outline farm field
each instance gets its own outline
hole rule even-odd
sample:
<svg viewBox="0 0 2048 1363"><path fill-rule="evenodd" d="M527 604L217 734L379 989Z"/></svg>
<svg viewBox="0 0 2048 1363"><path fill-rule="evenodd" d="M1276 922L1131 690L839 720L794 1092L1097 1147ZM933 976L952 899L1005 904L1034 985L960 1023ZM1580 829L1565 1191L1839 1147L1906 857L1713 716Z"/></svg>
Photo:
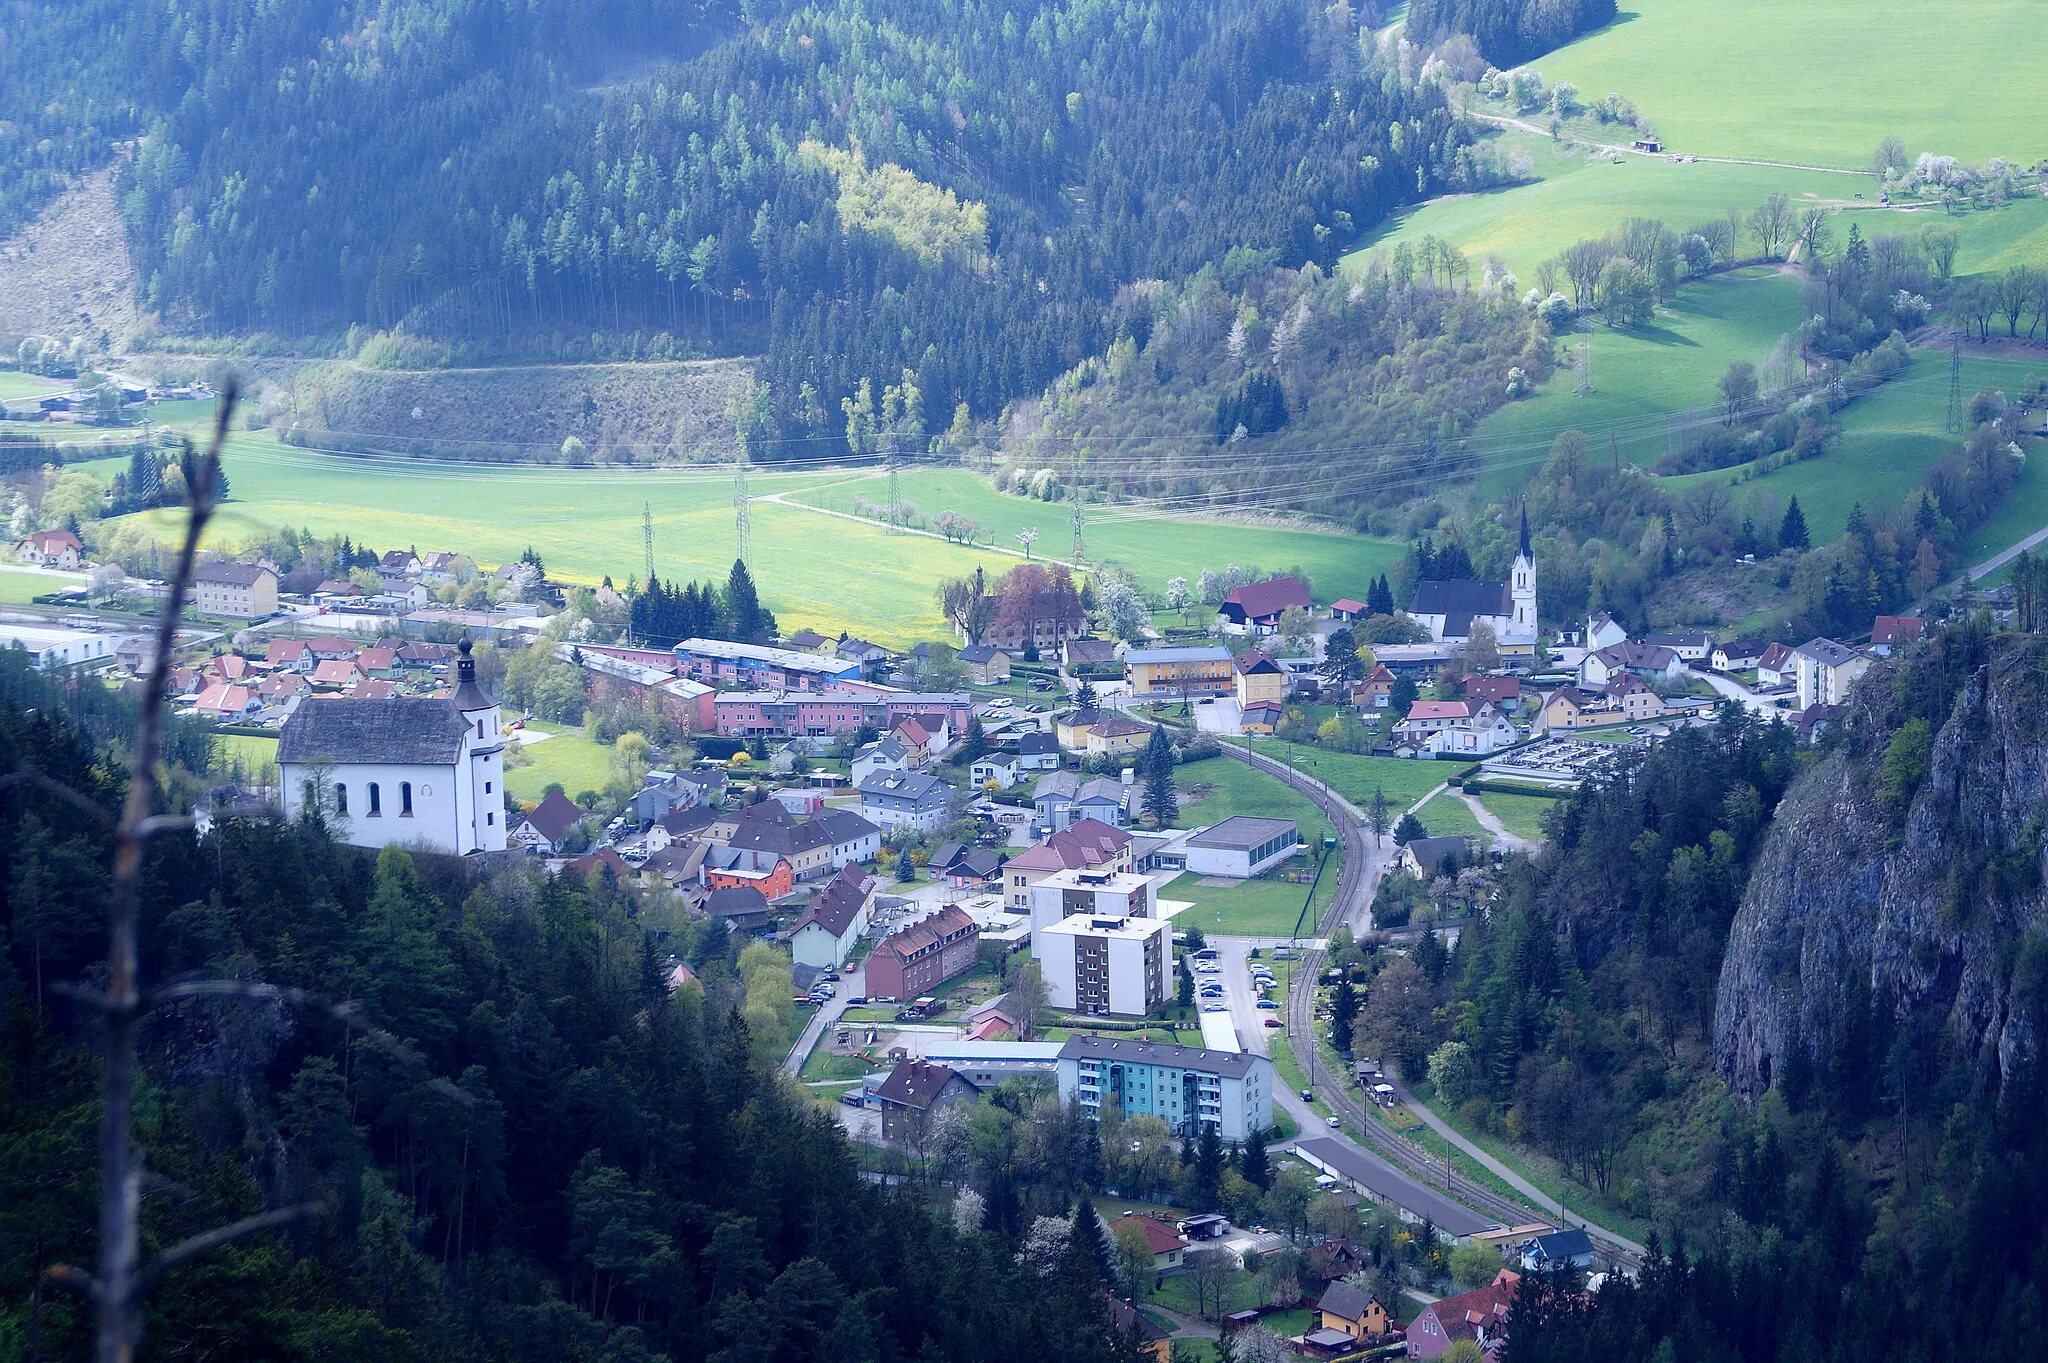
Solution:
<svg viewBox="0 0 2048 1363"><path fill-rule="evenodd" d="M1400 543L1351 534L1162 516L1148 513L1142 506L1089 505L1084 526L1087 559L1115 562L1131 569L1149 587L1160 588L1169 577L1186 576L1192 581L1205 567L1220 571L1232 562L1278 572L1298 567L1310 575L1318 600L1361 595L1372 578L1392 568L1406 548ZM947 509L978 522L1001 548L1015 548L1015 534L1031 526L1041 531L1036 551L1052 560L1064 558L1071 547L1070 504L1038 501L996 491L985 476L963 470L911 470L898 475L902 498L928 520ZM856 497L879 504L887 501L885 476L870 472L790 494L789 501L849 512Z"/></svg>
<svg viewBox="0 0 2048 1363"><path fill-rule="evenodd" d="M550 783L559 783L571 800L586 790L602 789L609 778L611 751L587 736L578 728L529 721L529 728L552 735L546 741L524 745L524 751L534 759L530 764L506 770L506 789L517 801L538 803Z"/></svg>
<svg viewBox="0 0 2048 1363"><path fill-rule="evenodd" d="M1916 349L1911 367L1902 375L1849 405L1838 416L1843 435L1836 447L1820 457L1779 468L1746 481L1734 490L1738 504L1756 491L1769 493L1781 507L1796 495L1816 543L1839 536L1853 505L1898 507L1935 460L1956 447L1959 438L1944 431L1949 380L1946 352ZM2048 481L2024 475L2005 507L1969 541L1969 557L1979 559L2048 523ZM1985 388L2012 392L2030 375L2048 374L2048 355L2039 360L1966 355L1962 364L1964 397ZM1733 469L1666 478L1666 485L1680 491L1706 479L1733 477Z"/></svg>
<svg viewBox="0 0 2048 1363"><path fill-rule="evenodd" d="M63 392L71 387L71 381L44 377L40 375L14 370L0 370L0 399L11 400Z"/></svg>
<svg viewBox="0 0 2048 1363"><path fill-rule="evenodd" d="M2033 101L1985 99L1987 72L2037 69L2048 57L2048 29L2032 0L1978 0L1946 17L1904 0L1816 0L1789 7L1764 0L1727 0L1707 8L1677 0L1633 0L1615 23L1533 63L1548 82L1570 81L1592 98L1617 90L1642 106L1669 147L1681 152L1862 169L1882 136L1900 135L1912 151L1932 150L1976 161L1994 155L2030 159L2043 153L2043 127ZM1816 72L1842 73L1838 79L1815 79Z"/></svg>
<svg viewBox="0 0 2048 1363"><path fill-rule="evenodd" d="M1668 452L1668 424L1676 414L1716 402L1716 384L1729 364L1741 359L1760 364L1780 339L1803 321L1799 282L1754 267L1686 285L1650 327L1634 331L1611 329L1592 318L1557 342L1561 359L1583 341L1589 348L1594 393L1580 396L1575 371L1559 368L1536 396L1502 407L1478 425L1473 438L1482 455L1481 491L1492 497L1508 494L1544 462L1556 433L1570 428L1585 432L1592 456L1606 457L1611 435L1624 462L1646 467Z"/></svg>
<svg viewBox="0 0 2048 1363"><path fill-rule="evenodd" d="M229 548L285 525L349 534L371 546L453 547L488 565L510 560L531 544L558 578L595 584L608 575L621 580L641 572L640 516L643 502L652 506L657 567L662 576L724 579L735 553L732 478L716 468L636 469L477 466L420 461L368 459L294 449L263 435L233 436L225 461L232 495L209 528L209 544ZM1006 571L1015 559L841 520L826 523L814 513L763 498L846 476L843 471L756 472L750 477L753 567L764 600L786 631L808 626L833 635L845 630L901 646L942 633L934 584L984 563L992 573ZM140 519L168 539L176 514L151 511ZM110 478L114 460L79 466Z"/></svg>

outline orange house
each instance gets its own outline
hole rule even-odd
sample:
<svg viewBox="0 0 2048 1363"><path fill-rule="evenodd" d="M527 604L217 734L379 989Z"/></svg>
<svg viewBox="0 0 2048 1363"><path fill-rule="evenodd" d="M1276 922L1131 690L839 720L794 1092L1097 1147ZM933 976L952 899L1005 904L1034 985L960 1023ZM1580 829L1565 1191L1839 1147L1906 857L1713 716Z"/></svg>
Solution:
<svg viewBox="0 0 2048 1363"><path fill-rule="evenodd" d="M770 902L792 892L794 885L793 871L787 859L778 858L770 869L760 870L739 867L717 868L707 865L703 869L704 885L713 890L722 889L751 888L759 891Z"/></svg>

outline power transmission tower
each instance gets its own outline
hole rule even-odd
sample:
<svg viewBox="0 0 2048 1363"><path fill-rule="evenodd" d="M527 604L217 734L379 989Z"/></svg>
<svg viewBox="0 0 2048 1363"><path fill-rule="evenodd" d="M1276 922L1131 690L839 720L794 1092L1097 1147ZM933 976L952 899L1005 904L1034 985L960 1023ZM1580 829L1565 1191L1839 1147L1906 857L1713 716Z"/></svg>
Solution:
<svg viewBox="0 0 2048 1363"><path fill-rule="evenodd" d="M893 459L887 466L887 486L888 516L892 527L900 523L902 519L902 502L900 488L900 471Z"/></svg>
<svg viewBox="0 0 2048 1363"><path fill-rule="evenodd" d="M1963 430L1962 371L1960 341L1960 332L1951 331L1949 378L1949 395L1945 431L1959 435Z"/></svg>
<svg viewBox="0 0 2048 1363"><path fill-rule="evenodd" d="M750 498L747 479L747 463L743 456L736 466L734 505L735 517L737 557L746 561L750 552Z"/></svg>
<svg viewBox="0 0 2048 1363"><path fill-rule="evenodd" d="M1589 395L1596 391L1593 382L1590 342L1583 340L1577 346L1577 381L1574 395L1583 396Z"/></svg>
<svg viewBox="0 0 2048 1363"><path fill-rule="evenodd" d="M1072 489L1072 510L1071 521L1073 540L1071 561L1079 565L1084 555L1084 516L1081 490L1077 482Z"/></svg>
<svg viewBox="0 0 2048 1363"><path fill-rule="evenodd" d="M651 502L643 502L643 525L644 572L643 582L651 584L655 576L655 565L653 531L651 516Z"/></svg>

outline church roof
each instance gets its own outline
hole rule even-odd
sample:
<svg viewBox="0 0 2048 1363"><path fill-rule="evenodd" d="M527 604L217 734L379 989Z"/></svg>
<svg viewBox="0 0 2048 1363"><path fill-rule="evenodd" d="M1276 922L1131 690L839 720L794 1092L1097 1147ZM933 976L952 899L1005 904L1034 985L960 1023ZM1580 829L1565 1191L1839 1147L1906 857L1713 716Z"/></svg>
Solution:
<svg viewBox="0 0 2048 1363"><path fill-rule="evenodd" d="M1509 585L1503 581L1464 580L1419 581L1408 613L1412 616L1440 615L1445 617L1444 636L1461 637L1468 634L1471 620L1474 616L1508 617L1513 613Z"/></svg>
<svg viewBox="0 0 2048 1363"><path fill-rule="evenodd" d="M459 758L467 727L456 706L446 699L393 697L384 699L314 698L303 700L282 728L277 759L281 763L335 762L410 765L453 765Z"/></svg>

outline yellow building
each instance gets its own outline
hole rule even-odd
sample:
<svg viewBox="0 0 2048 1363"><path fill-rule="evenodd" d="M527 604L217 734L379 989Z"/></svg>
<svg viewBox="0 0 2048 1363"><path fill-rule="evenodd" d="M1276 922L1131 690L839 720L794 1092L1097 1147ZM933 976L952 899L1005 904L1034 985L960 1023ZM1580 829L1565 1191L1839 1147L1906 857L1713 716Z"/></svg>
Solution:
<svg viewBox="0 0 2048 1363"><path fill-rule="evenodd" d="M201 565L195 570L193 604L200 616L218 618L265 619L275 614L278 608L278 579L273 570L261 565L217 561Z"/></svg>
<svg viewBox="0 0 2048 1363"><path fill-rule="evenodd" d="M1340 1331L1357 1341L1387 1336L1394 1323L1385 1308L1375 1297L1361 1289L1341 1280L1332 1283L1326 1288L1319 1304L1319 1328Z"/></svg>
<svg viewBox="0 0 2048 1363"><path fill-rule="evenodd" d="M1089 728L1085 741L1085 750L1091 755L1119 755L1139 752L1147 745L1152 731L1150 726L1114 714L1101 717Z"/></svg>
<svg viewBox="0 0 2048 1363"><path fill-rule="evenodd" d="M1234 664L1229 649L1219 646L1127 650L1124 656L1126 675L1135 696L1142 698L1177 697L1183 695L1218 695L1228 693L1233 687Z"/></svg>
<svg viewBox="0 0 2048 1363"><path fill-rule="evenodd" d="M1287 679L1285 669L1260 649L1249 649L1235 658L1234 667L1237 700L1241 708L1263 702L1284 703Z"/></svg>

